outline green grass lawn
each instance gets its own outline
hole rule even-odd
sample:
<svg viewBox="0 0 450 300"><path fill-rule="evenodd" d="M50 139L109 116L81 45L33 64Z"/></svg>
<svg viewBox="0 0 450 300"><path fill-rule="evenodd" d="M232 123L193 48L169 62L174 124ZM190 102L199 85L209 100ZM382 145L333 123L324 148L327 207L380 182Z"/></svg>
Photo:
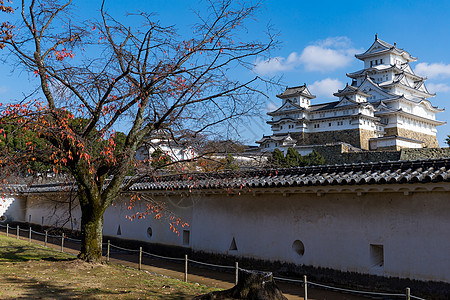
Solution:
<svg viewBox="0 0 450 300"><path fill-rule="evenodd" d="M216 289L197 284L189 283L115 265L90 264L77 260L74 256L16 239L10 237L0 236L0 299L17 298L50 299L71 299L75 298L90 299L190 299L196 295L207 293Z"/></svg>

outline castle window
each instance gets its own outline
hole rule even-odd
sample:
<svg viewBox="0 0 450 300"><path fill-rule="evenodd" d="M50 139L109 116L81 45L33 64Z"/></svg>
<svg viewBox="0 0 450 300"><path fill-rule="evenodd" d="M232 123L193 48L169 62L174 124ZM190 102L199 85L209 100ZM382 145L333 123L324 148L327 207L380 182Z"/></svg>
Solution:
<svg viewBox="0 0 450 300"><path fill-rule="evenodd" d="M370 67L374 66L373 65L373 61L370 61Z"/></svg>
<svg viewBox="0 0 450 300"><path fill-rule="evenodd" d="M384 265L384 249L383 245L371 244L370 245L370 257L371 267L383 267Z"/></svg>
<svg viewBox="0 0 450 300"><path fill-rule="evenodd" d="M295 240L292 245L292 248L296 254L298 254L300 257L304 255L305 249L303 242L299 240Z"/></svg>
<svg viewBox="0 0 450 300"><path fill-rule="evenodd" d="M190 241L190 231L188 230L183 230L183 245L189 245Z"/></svg>
<svg viewBox="0 0 450 300"><path fill-rule="evenodd" d="M329 123L329 127L331 127L332 123Z"/></svg>

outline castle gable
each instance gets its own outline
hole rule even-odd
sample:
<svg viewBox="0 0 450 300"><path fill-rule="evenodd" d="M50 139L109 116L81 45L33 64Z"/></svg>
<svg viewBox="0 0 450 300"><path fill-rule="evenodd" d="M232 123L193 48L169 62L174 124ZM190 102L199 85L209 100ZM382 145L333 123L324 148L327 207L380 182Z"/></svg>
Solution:
<svg viewBox="0 0 450 300"><path fill-rule="evenodd" d="M279 114L284 112L288 112L301 109L305 109L300 106L291 102L292 101L285 101L283 105L276 110L272 112L269 112L268 115L274 115Z"/></svg>
<svg viewBox="0 0 450 300"><path fill-rule="evenodd" d="M390 98L394 96L395 96L385 91L381 88L368 77L366 77L366 78L361 84L359 87L360 91L361 90L365 93L372 95L371 99L377 99Z"/></svg>
<svg viewBox="0 0 450 300"><path fill-rule="evenodd" d="M335 107L347 106L351 105L355 105L358 104L354 101L353 101L347 97L343 97L341 101L338 102L340 103L337 103Z"/></svg>

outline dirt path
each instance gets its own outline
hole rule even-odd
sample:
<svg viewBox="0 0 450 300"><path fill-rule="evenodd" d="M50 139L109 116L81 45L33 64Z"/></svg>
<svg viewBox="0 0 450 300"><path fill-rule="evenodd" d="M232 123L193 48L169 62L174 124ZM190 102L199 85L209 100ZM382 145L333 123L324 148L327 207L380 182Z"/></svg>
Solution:
<svg viewBox="0 0 450 300"><path fill-rule="evenodd" d="M234 286L235 276L233 271L227 272L199 267L193 263L189 263L188 272L188 282L202 284L208 286L228 289ZM155 274L166 276L184 281L184 263L178 263L166 260L156 259L150 257L144 256L142 260L142 270ZM370 298L340 293L308 287L308 299L315 300L366 300ZM138 253L134 254L129 254L111 249L110 258L111 263L118 264L134 268L138 268L139 257ZM304 288L299 284L295 284L283 282L276 280L277 284L285 296L290 300L297 300L304 299ZM79 251L79 244L66 240L64 242L64 252L76 255ZM47 246L57 250L61 250L60 238L58 239L49 238ZM44 237L33 234L32 243L44 245ZM20 240L28 240L28 234L25 232L20 232ZM16 237L16 228L10 229L9 236ZM5 229L1 227L0 233L5 236Z"/></svg>

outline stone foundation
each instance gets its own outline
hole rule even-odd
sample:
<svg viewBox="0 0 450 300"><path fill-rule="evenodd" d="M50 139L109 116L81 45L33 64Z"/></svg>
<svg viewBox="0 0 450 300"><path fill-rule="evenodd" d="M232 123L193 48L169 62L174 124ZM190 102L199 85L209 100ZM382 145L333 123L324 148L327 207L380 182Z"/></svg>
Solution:
<svg viewBox="0 0 450 300"><path fill-rule="evenodd" d="M439 147L437 139L435 135L424 134L424 133L414 131L407 129L396 127L392 128L385 128L385 135L388 136L395 135L413 139L423 141L422 147L431 148L437 148Z"/></svg>
<svg viewBox="0 0 450 300"><path fill-rule="evenodd" d="M369 149L369 139L375 137L375 132L363 129L349 129L351 130L331 131L312 133L291 133L292 137L297 140L297 145L315 145L328 144L340 142L347 143L359 148L367 150Z"/></svg>

